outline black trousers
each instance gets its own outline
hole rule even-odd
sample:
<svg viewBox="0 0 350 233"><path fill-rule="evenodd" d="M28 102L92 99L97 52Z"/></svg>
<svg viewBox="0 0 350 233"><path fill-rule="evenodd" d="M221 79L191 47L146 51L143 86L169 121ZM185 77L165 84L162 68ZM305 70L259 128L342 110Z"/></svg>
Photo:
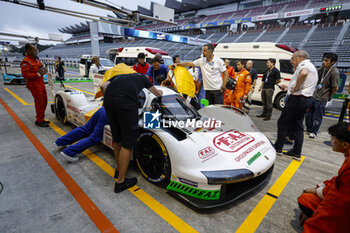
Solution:
<svg viewBox="0 0 350 233"><path fill-rule="evenodd" d="M224 104L224 93L219 90L206 90L206 92L204 93L206 93L205 97L209 102L209 104Z"/></svg>
<svg viewBox="0 0 350 233"><path fill-rule="evenodd" d="M290 95L288 98L284 108L283 109L280 117L277 122L278 130L277 140L275 144L275 149L280 150L283 148L286 136L291 136L295 142L293 147L292 152L296 154L301 154L304 137L304 133L303 120L307 109L311 107L312 102L312 98L307 98L302 96L298 96ZM291 130L290 135L288 135L289 130Z"/></svg>
<svg viewBox="0 0 350 233"><path fill-rule="evenodd" d="M272 98L274 93L274 89L272 88L263 88L261 94L262 103L263 107L263 112L262 114L266 116L268 118L270 118L272 114L273 107Z"/></svg>

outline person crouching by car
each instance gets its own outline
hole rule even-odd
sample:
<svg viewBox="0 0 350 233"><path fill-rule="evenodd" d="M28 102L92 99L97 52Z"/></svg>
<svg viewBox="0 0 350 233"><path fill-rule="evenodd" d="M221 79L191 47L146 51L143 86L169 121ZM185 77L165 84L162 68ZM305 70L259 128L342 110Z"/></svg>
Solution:
<svg viewBox="0 0 350 233"><path fill-rule="evenodd" d="M266 64L268 69L267 69L263 75L262 82L262 83L258 91L260 92L261 90L261 96L263 108L263 110L262 114L256 116L259 117L263 117L264 119L263 120L267 121L271 119L272 112L273 106L272 100L276 84L280 83L281 79L279 70L275 67L276 60L272 58L269 58Z"/></svg>
<svg viewBox="0 0 350 233"><path fill-rule="evenodd" d="M48 127L50 122L44 120L45 115L45 111L47 104L47 92L45 86L44 80L43 79L43 75L47 73L47 70L39 60L37 57L37 49L35 45L28 43L25 46L25 52L26 56L25 57L20 64L22 76L26 81L26 86L30 91L34 99L34 102L36 114L36 118L35 125L42 127Z"/></svg>
<svg viewBox="0 0 350 233"><path fill-rule="evenodd" d="M303 232L306 233L318 232L337 233L348 233L350 228L350 158L350 140L349 123L342 122L332 126L328 129L328 132L331 136L332 151L343 153L344 161L336 176L319 184L312 188L306 188L303 193L298 198L298 203L302 212L300 215L300 225L304 226Z"/></svg>
<svg viewBox="0 0 350 233"><path fill-rule="evenodd" d="M137 182L137 178L126 178L127 171L132 152L132 149L136 144L138 132L138 95L144 87L157 97L162 97L163 92L154 87L150 80L143 74L136 73L117 75L105 82L101 86L101 90L104 97L104 106L110 124L113 140L113 148L117 167L115 176L119 177L114 190L117 193L121 192L135 185Z"/></svg>

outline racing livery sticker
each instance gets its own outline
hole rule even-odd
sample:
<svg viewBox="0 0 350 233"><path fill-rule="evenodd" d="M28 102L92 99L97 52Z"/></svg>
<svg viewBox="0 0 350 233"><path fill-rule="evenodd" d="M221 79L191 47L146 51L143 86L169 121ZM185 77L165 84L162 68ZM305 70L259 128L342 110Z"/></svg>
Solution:
<svg viewBox="0 0 350 233"><path fill-rule="evenodd" d="M215 149L213 147L209 146L205 148L200 150L198 153L198 154L201 159L205 159L214 154L215 154Z"/></svg>
<svg viewBox="0 0 350 233"><path fill-rule="evenodd" d="M244 158L250 153L262 145L266 144L265 143L264 141L260 141L251 146L243 152L238 156L235 159L236 162L239 162Z"/></svg>
<svg viewBox="0 0 350 233"><path fill-rule="evenodd" d="M231 153L239 151L242 148L255 140L253 137L247 134L242 133L236 130L230 130L226 132L217 136L213 139L213 144L219 149L223 151Z"/></svg>
<svg viewBox="0 0 350 233"><path fill-rule="evenodd" d="M80 113L82 110L72 105L68 104L67 105L67 109L69 109L75 112Z"/></svg>
<svg viewBox="0 0 350 233"><path fill-rule="evenodd" d="M215 200L219 199L220 195L220 190L204 190L192 187L178 182L172 181L170 181L170 183L167 187L166 189L181 193L187 195L197 198L207 200Z"/></svg>
<svg viewBox="0 0 350 233"><path fill-rule="evenodd" d="M260 152L259 152L257 153L247 161L247 164L250 165L258 158L263 154Z"/></svg>

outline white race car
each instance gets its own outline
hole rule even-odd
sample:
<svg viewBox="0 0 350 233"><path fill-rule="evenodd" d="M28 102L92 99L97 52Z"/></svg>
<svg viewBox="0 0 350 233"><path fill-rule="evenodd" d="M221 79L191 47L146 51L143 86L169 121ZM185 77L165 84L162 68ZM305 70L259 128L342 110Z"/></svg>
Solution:
<svg viewBox="0 0 350 233"><path fill-rule="evenodd" d="M139 136L137 145L133 152L133 156L143 176L149 181L165 188L196 207L201 208L210 208L226 204L257 188L268 181L271 174L276 157L276 153L270 142L265 135L258 131L251 119L242 111L226 106L212 105L196 111L182 96L170 89L163 87L157 87L163 91L163 97L157 98L145 88L139 95ZM55 102L52 108L59 120L64 123L68 121L78 126L86 122L84 114L99 106L99 102L88 100L82 92L66 91L58 91L55 97ZM105 126L103 143L112 149L112 137L109 125Z"/></svg>

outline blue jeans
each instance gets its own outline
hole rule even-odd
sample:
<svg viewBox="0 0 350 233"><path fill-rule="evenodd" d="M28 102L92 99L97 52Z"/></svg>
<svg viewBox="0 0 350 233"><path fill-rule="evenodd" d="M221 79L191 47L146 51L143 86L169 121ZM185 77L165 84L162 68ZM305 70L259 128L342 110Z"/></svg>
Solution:
<svg viewBox="0 0 350 233"><path fill-rule="evenodd" d="M281 114L280 118L278 119L277 126L278 126L277 139L275 143L275 148L277 151L282 149L284 145L285 139L286 136L290 136L288 134L289 132L291 136L295 142L293 147L292 152L296 154L301 154L302 146L304 138L304 133L303 120L307 109L311 106L312 102L312 98L306 98L302 96L298 96L290 95L287 100ZM291 132L287 131L291 130Z"/></svg>
<svg viewBox="0 0 350 233"><path fill-rule="evenodd" d="M306 112L305 119L306 127L307 131L312 133L317 134L321 125L323 116L325 111L325 107L327 103L326 101L320 101L313 98L312 101L312 105L307 113Z"/></svg>
<svg viewBox="0 0 350 233"><path fill-rule="evenodd" d="M77 154L82 152L92 146L95 145L103 139L104 126L109 123L108 122L107 116L105 112L104 107L101 107L91 118L85 125L76 128L70 132L63 136L57 139L55 143L59 146L63 146L73 144L71 143L78 142L68 147L63 150L64 153L70 156L74 156Z"/></svg>

